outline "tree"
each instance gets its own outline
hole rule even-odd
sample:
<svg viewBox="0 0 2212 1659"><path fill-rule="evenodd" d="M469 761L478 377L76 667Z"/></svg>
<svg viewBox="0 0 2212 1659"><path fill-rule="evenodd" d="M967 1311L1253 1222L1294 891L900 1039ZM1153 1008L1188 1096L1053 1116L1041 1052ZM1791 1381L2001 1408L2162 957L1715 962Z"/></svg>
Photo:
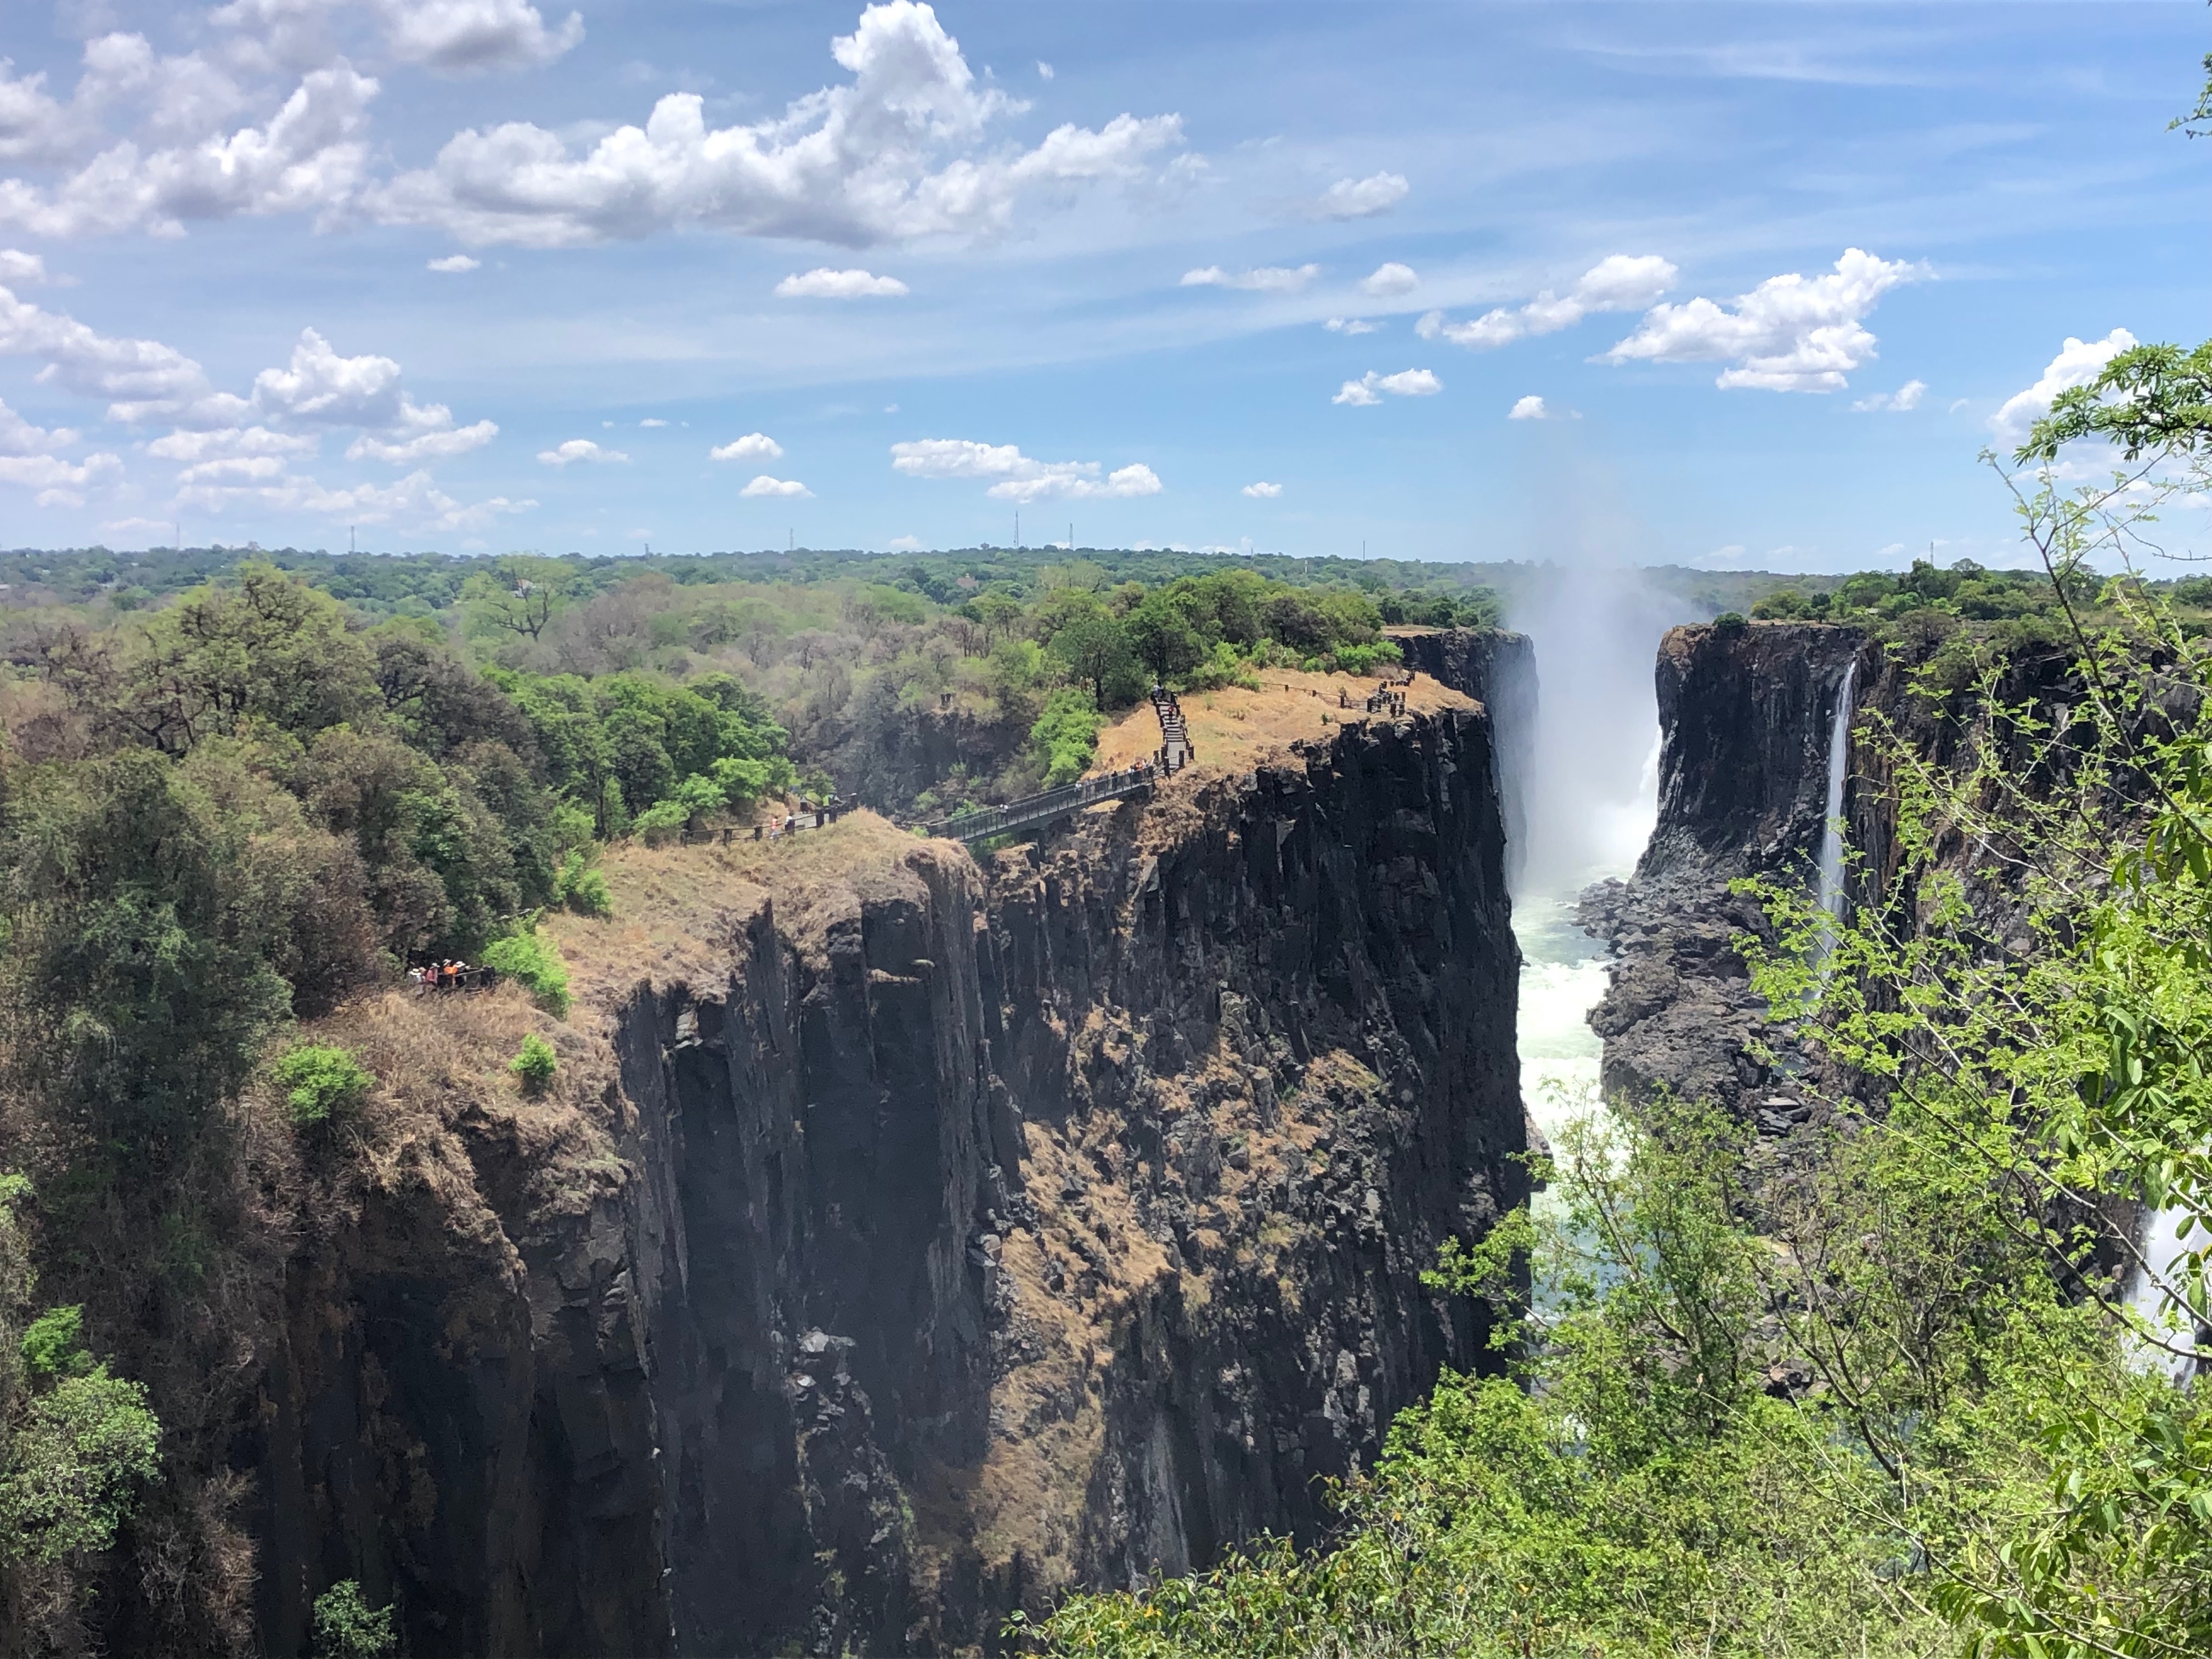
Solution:
<svg viewBox="0 0 2212 1659"><path fill-rule="evenodd" d="M1122 623L1095 609L1073 617L1053 635L1047 653L1068 678L1090 684L1097 706L1103 709L1135 696L1137 662L1127 629Z"/></svg>
<svg viewBox="0 0 2212 1659"><path fill-rule="evenodd" d="M472 632L505 633L535 643L574 597L577 574L571 566L561 560L518 554L498 558L490 571L472 575L464 586L462 597Z"/></svg>
<svg viewBox="0 0 2212 1659"><path fill-rule="evenodd" d="M1180 678L1204 659L1208 647L1176 597L1164 590L1149 594L1129 616L1124 624L1131 647L1151 671L1157 683Z"/></svg>

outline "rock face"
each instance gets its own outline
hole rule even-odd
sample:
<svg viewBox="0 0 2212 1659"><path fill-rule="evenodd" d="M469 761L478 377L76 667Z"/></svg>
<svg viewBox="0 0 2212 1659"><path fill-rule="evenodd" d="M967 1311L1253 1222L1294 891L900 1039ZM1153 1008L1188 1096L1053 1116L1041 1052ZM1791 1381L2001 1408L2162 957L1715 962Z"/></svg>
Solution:
<svg viewBox="0 0 2212 1659"><path fill-rule="evenodd" d="M1820 623L1753 623L1736 629L1712 624L1674 629L1662 641L1655 675L1662 735L1657 824L1632 881L1603 883L1583 896L1581 920L1619 952L1610 989L1590 1018L1606 1042L1602 1076L1606 1090L1639 1098L1663 1087L1685 1098L1713 1099L1779 1134L1806 1115L1787 1079L1792 1062L1789 1034L1770 1030L1731 938L1760 924L1755 905L1727 890L1739 876L1769 875L1812 880L1827 818L1831 735L1847 676L1875 690L1882 662L1858 630ZM1846 816L1857 805L1847 744L1843 805ZM1755 1037L1782 1050L1778 1066L1747 1052Z"/></svg>
<svg viewBox="0 0 2212 1659"><path fill-rule="evenodd" d="M1527 838L1526 782L1534 774L1540 684L1533 641L1525 635L1502 630L1456 629L1399 632L1393 635L1408 666L1486 704L1492 719L1501 806L1507 833L1507 873L1510 883L1517 881Z"/></svg>
<svg viewBox="0 0 2212 1659"><path fill-rule="evenodd" d="M622 922L562 924L580 999L560 1038L567 1113L468 1105L457 1061L423 1085L437 1123L383 1161L356 1206L292 1249L283 1338L232 1459L256 1477L246 1524L262 1550L258 1626L268 1651L298 1651L313 1594L346 1576L398 1609L410 1654L919 1653L998 1647L1003 1617L1063 1593L1200 1564L1263 1528L1310 1535L1322 1518L1316 1479L1357 1468L1443 1367L1486 1364L1481 1311L1419 1284L1446 1237L1474 1238L1527 1194L1515 1036L1516 976L1490 720L1480 708L1363 723L1242 775L1195 771L985 861L858 815L785 848L636 849L609 862ZM503 1025L483 1039L493 1078L516 1039Z"/></svg>

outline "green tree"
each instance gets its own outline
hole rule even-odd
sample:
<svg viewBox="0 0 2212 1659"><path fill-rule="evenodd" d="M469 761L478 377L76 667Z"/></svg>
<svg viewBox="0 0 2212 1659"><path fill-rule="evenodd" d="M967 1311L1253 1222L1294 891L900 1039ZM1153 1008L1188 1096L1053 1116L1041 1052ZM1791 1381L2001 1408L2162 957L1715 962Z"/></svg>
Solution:
<svg viewBox="0 0 2212 1659"><path fill-rule="evenodd" d="M372 1609L356 1580L342 1580L316 1598L313 1609L312 1646L313 1659L391 1659L398 1646L391 1607Z"/></svg>
<svg viewBox="0 0 2212 1659"><path fill-rule="evenodd" d="M1133 700L1141 688L1137 678L1138 661L1126 625L1100 611L1076 615L1053 635L1047 653L1067 678L1089 685L1097 708L1103 709Z"/></svg>
<svg viewBox="0 0 2212 1659"><path fill-rule="evenodd" d="M536 643L556 617L567 608L576 594L577 571L565 561L517 553L494 560L491 568L471 576L464 586L461 598L471 633L508 636Z"/></svg>

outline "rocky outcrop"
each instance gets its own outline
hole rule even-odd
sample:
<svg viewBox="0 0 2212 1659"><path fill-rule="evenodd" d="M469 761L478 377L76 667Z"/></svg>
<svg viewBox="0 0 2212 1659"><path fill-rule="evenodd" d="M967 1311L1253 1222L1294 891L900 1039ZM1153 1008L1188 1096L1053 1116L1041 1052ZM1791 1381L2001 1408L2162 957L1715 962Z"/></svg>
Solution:
<svg viewBox="0 0 2212 1659"><path fill-rule="evenodd" d="M871 683L851 709L824 730L807 733L803 750L838 780L839 787L854 799L884 813L905 815L925 796L955 801L969 796L989 798L992 786L1021 753L1028 738L1030 720L960 706L933 707L909 702L890 684L879 680Z"/></svg>
<svg viewBox="0 0 2212 1659"><path fill-rule="evenodd" d="M1445 1238L1473 1239L1528 1192L1514 1037L1516 972L1488 717L1459 708L1351 725L1239 775L1198 769L982 861L859 813L789 844L625 850L609 856L617 921L559 921L579 1006L557 1025L509 994L435 1006L396 998L327 1023L380 1080L359 1142L271 1182L320 1185L280 1241L285 1283L229 1452L252 1493L236 1517L259 1547L257 1626L268 1651L299 1651L314 1595L345 1577L396 1610L410 1654L917 1653L995 1649L1008 1612L1199 1564L1264 1529L1310 1536L1323 1520L1319 1479L1358 1468L1441 1369L1490 1364L1482 1310L1420 1284ZM562 1046L555 1091L523 1098L503 1073L522 1030L536 1028Z"/></svg>
<svg viewBox="0 0 2212 1659"><path fill-rule="evenodd" d="M1662 641L1655 674L1662 737L1657 823L1632 881L1603 883L1583 897L1583 924L1613 944L1618 955L1609 990L1589 1019L1606 1042L1602 1076L1607 1091L1640 1098L1662 1088L1685 1098L1714 1100L1779 1134L1808 1115L1789 1079L1798 1062L1790 1033L1771 1027L1731 939L1765 925L1755 903L1728 890L1737 877L1763 875L1812 882L1826 823L1831 737L1845 679L1878 684L1883 659L1858 629L1817 623L1754 622L1737 628L1711 624L1673 629ZM1843 805L1847 816L1856 805L1847 744ZM1754 1044L1776 1051L1776 1059L1759 1058Z"/></svg>
<svg viewBox="0 0 2212 1659"><path fill-rule="evenodd" d="M1324 747L1238 778L1190 774L1156 800L1097 810L1054 840L999 855L984 872L952 848L902 842L869 856L802 920L763 904L722 974L641 986L616 1021L656 1255L653 1347L678 1650L928 1651L992 1642L1005 1613L1066 1589L1188 1567L1265 1528L1309 1534L1322 1520L1316 1480L1370 1458L1391 1416L1451 1365L1484 1362L1480 1318L1419 1283L1444 1237L1473 1237L1526 1191L1512 1035L1515 973L1486 721L1463 713L1352 728Z"/></svg>
<svg viewBox="0 0 2212 1659"><path fill-rule="evenodd" d="M1534 773L1539 682L1533 641L1528 635L1502 629L1396 629L1391 635L1409 666L1484 704L1491 714L1498 791L1507 835L1507 873L1510 884L1517 883L1526 851L1528 824L1527 786Z"/></svg>

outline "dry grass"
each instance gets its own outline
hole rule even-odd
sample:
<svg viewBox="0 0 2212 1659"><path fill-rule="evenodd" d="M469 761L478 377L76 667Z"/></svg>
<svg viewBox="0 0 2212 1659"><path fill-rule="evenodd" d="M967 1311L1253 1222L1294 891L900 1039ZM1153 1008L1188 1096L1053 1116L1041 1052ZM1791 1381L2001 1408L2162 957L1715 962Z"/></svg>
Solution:
<svg viewBox="0 0 2212 1659"><path fill-rule="evenodd" d="M1286 750L1293 741L1324 739L1346 724L1368 720L1364 701L1377 683L1374 678L1268 669L1261 672L1261 689L1256 692L1237 688L1185 694L1181 700L1198 759L1193 772L1241 773ZM1158 719L1149 704L1144 704L1102 733L1094 770L1107 771L1131 765L1154 754L1160 743ZM1419 713L1476 707L1474 701L1423 675L1407 690L1407 710ZM1340 696L1354 706L1340 708Z"/></svg>

